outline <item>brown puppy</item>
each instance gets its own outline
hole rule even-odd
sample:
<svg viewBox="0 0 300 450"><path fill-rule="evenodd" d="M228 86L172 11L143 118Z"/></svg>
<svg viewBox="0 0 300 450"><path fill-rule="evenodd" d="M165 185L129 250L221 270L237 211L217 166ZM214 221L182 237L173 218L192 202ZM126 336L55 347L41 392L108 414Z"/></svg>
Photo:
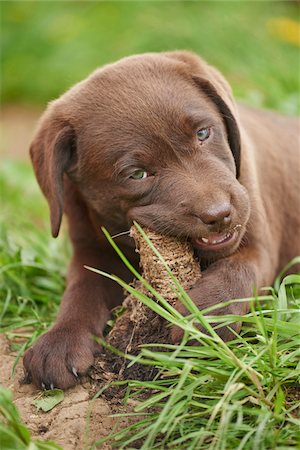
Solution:
<svg viewBox="0 0 300 450"><path fill-rule="evenodd" d="M118 286L84 269L84 265L97 267L130 281L130 275L106 241L100 229L104 225L113 235L127 230L133 220L158 231L190 239L206 269L200 281L189 293L200 309L233 298L250 297L255 289L271 283L281 267L300 251L298 234L300 222L299 181L300 180L298 120L234 104L229 85L218 71L190 52L134 55L98 70L87 79L78 84L49 106L42 119L30 151L37 179L49 203L53 237L58 235L63 211L67 215L74 251L65 292L56 324L24 355L24 366L29 376L38 386L67 388L76 382L92 363L97 347L92 337L100 336L111 309L122 301L122 292ZM116 240L132 263L139 265L132 241L128 236ZM229 306L218 313L244 314L249 307L244 303ZM232 336L227 328L219 331L224 340ZM174 343L180 339L180 330L173 329Z"/></svg>

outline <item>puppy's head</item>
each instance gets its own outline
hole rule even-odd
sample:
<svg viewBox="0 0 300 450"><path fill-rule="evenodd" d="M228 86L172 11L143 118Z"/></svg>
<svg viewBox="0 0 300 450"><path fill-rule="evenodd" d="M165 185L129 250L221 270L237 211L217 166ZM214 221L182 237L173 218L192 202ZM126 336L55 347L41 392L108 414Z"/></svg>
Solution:
<svg viewBox="0 0 300 450"><path fill-rule="evenodd" d="M94 215L113 232L122 231L133 220L163 233L186 237L192 240L204 257L213 258L229 254L237 248L244 232L249 216L249 202L246 190L240 182L241 146L238 119L229 86L221 75L197 56L187 52L175 52L158 54L148 54L127 58L98 70L50 105L42 120L30 151L37 178L49 202L53 236L58 234L63 211L64 185L64 175L70 178Z"/></svg>

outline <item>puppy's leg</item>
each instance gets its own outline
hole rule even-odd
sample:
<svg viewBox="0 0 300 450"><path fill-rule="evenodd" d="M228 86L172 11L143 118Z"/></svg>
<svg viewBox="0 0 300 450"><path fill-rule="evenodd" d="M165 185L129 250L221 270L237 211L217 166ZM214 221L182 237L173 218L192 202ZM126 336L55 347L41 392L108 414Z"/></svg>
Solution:
<svg viewBox="0 0 300 450"><path fill-rule="evenodd" d="M67 284L56 323L48 332L41 336L35 344L24 354L24 366L29 378L38 386L49 388L56 387L64 389L76 383L79 379L80 375L84 374L93 362L94 357L100 349L100 345L96 343L94 336L102 336L102 332L109 315L109 309L122 301L122 290L112 282L84 268L85 265L116 273L123 277L122 269L123 265L107 242L96 234L89 221L87 212L79 199L75 200L76 208L70 207L70 198L67 207L70 228L70 233L74 249L74 253L69 270Z"/></svg>
<svg viewBox="0 0 300 450"><path fill-rule="evenodd" d="M80 256L75 252L70 268L69 280L63 298L59 314L56 322L50 330L39 338L35 345L24 354L24 366L29 376L37 386L46 388L57 387L64 389L76 383L80 375L86 372L100 347L95 341L94 336L101 336L103 328L108 317L108 310L104 301L104 295L101 280L95 280L95 277L81 266L83 260L95 267L99 267L99 259L87 249L81 250Z"/></svg>
<svg viewBox="0 0 300 450"><path fill-rule="evenodd" d="M251 297L257 288L261 287L269 277L264 270L269 266L268 261L264 257L263 253L251 252L248 249L237 253L229 257L220 260L211 265L207 270L202 272L202 277L192 289L188 292L191 298L200 310L233 299L241 299ZM229 314L240 315L246 314L249 310L249 302L237 302L212 311L209 315L225 315ZM234 335L228 327L221 327L217 331L221 338L225 341L233 339ZM178 343L181 339L183 334L182 330L175 326L172 330L172 339L174 343ZM182 304L179 300L176 305L176 309L184 315L189 314ZM241 324L236 322L229 326L237 332L240 332Z"/></svg>

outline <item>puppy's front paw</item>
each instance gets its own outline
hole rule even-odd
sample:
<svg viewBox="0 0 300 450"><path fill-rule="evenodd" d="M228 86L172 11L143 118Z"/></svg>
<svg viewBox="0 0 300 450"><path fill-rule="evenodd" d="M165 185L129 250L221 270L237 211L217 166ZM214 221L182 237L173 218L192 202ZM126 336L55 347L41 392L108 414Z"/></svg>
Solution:
<svg viewBox="0 0 300 450"><path fill-rule="evenodd" d="M92 364L95 356L101 349L100 345L95 342L91 333L87 331L80 331L73 329L55 327L40 337L34 346L26 351L23 360L24 367L27 379L32 381L35 385L41 388L48 389L58 388L65 389L74 385L80 381L80 376L84 374Z"/></svg>

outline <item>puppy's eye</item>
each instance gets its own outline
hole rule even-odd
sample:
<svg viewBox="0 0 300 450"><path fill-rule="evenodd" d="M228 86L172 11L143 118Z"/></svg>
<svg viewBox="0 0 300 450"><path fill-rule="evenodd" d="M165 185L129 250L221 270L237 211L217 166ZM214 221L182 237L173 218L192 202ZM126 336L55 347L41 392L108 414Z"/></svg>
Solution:
<svg viewBox="0 0 300 450"><path fill-rule="evenodd" d="M144 179L148 177L149 175L150 174L146 171L142 169L138 169L134 171L130 177L131 179L138 180Z"/></svg>
<svg viewBox="0 0 300 450"><path fill-rule="evenodd" d="M198 140L202 142L206 140L210 135L210 129L208 128L203 128L197 131L197 136Z"/></svg>

